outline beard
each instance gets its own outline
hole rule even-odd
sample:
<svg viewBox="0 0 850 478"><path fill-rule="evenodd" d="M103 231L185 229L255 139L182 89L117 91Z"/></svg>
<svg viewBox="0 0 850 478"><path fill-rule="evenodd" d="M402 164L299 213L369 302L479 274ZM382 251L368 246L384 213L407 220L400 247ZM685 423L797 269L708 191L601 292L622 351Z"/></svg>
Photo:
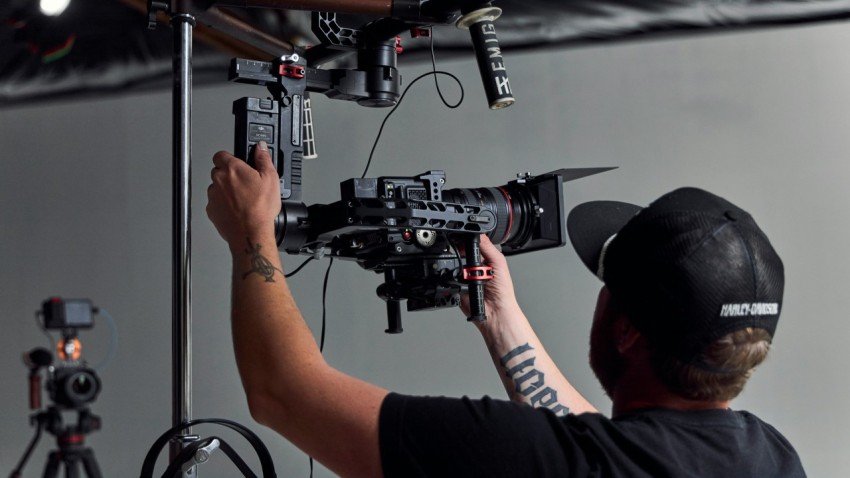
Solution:
<svg viewBox="0 0 850 478"><path fill-rule="evenodd" d="M589 363L594 374L608 396L613 399L614 390L625 372L625 361L617 348L614 325L618 315L611 313L603 313L593 321L590 336Z"/></svg>

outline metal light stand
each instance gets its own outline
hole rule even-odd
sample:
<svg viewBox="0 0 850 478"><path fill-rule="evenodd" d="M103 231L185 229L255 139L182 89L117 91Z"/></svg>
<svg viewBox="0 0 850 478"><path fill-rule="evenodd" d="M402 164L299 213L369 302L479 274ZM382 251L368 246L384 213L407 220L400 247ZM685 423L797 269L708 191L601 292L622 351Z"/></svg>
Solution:
<svg viewBox="0 0 850 478"><path fill-rule="evenodd" d="M172 155L172 395L172 424L176 427L191 421L191 246L191 147L192 40L195 18L191 13L191 0L174 0L170 2L158 1L148 1L148 28L155 28L157 12L169 13L173 34ZM198 436L192 435L190 429L185 429L181 435L175 437L170 446L170 461L174 460L188 443L198 440ZM180 473L185 477L196 476L196 467L192 467Z"/></svg>
<svg viewBox="0 0 850 478"><path fill-rule="evenodd" d="M186 0L173 1L171 21L174 36L173 49L173 73L174 77L172 107L173 114L172 139L173 184L172 199L172 342L173 380L172 424L176 426L188 422L191 418L191 350L191 150L192 50L192 36L195 19L190 13L190 2ZM170 444L170 460L174 460L186 443L199 439L188 428ZM196 466L182 473L184 477L196 476Z"/></svg>
<svg viewBox="0 0 850 478"><path fill-rule="evenodd" d="M174 0L170 2L148 1L149 28L156 27L156 12L169 13L173 34L172 147L172 405L172 424L175 428L192 420L192 348L191 344L192 326L191 295L191 128L192 90L192 55L193 33L196 22L191 0ZM248 27L232 17L214 9L202 13L207 22L253 43L260 43L265 49L292 50L292 46L284 42L275 41L260 33L255 33ZM171 462L190 443L200 439L187 428L171 442L170 453ZM196 476L196 467L182 473L186 477Z"/></svg>

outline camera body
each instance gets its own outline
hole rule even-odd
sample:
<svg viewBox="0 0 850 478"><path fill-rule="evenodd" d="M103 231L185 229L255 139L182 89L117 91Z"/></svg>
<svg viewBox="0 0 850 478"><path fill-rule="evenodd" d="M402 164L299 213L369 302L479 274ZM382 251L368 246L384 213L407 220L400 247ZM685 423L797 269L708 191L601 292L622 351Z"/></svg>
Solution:
<svg viewBox="0 0 850 478"><path fill-rule="evenodd" d="M95 401L101 389L101 381L93 369L77 364L63 364L54 368L50 374L46 385L51 401L57 406L64 409L78 409L86 406Z"/></svg>
<svg viewBox="0 0 850 478"><path fill-rule="evenodd" d="M61 330L62 338L56 346L57 363L53 365L53 354L45 349L37 348L25 355L25 363L29 366L31 379L38 379L40 368L45 367L47 371L45 387L51 400L56 408L72 410L84 408L96 399L101 389L101 381L95 371L87 366L81 355L81 342L77 337L79 329L93 328L96 309L89 299L65 299L58 297L51 297L42 303L41 314L45 330ZM31 391L31 408L40 408L40 386L32 386Z"/></svg>
<svg viewBox="0 0 850 478"><path fill-rule="evenodd" d="M330 204L316 204L306 208L306 216L296 219L300 227L282 237L281 249L289 253L314 254L318 252L357 262L364 269L379 273L394 272L388 282L395 284L378 292L382 296L397 296L408 300L408 311L458 305L457 295L465 285L461 268L463 253L457 248L469 237L485 234L508 255L565 245L566 238L563 208L562 174L558 171L535 177L525 175L502 186L467 189L445 189L446 174L439 170L432 170L413 177L354 178L341 182L340 200ZM441 291L452 290L451 298Z"/></svg>
<svg viewBox="0 0 850 478"><path fill-rule="evenodd" d="M329 204L305 205L302 201L302 161L304 149L304 100L306 91L322 91L321 81L309 82L313 69L287 68L291 65L234 59L231 65L231 80L266 85L274 97L267 100L247 97L234 101L235 131L235 155L250 163L256 142L267 142L280 179L281 214L275 220L275 235L279 249L290 254L327 255L357 262L364 269L384 274L385 280L376 293L386 301L391 325L388 331L401 332L399 302L406 299L408 311L456 306L460 304L460 294L468 289L471 299L472 320L484 320L483 283L492 276L480 262L480 254L471 255L458 251L459 243L465 251L477 248L478 237L484 233L508 255L562 246L566 241L563 182L605 171L612 168L559 169L536 177L525 172L503 186L445 190L445 171L433 170L414 176L402 176L347 179L340 184L340 200Z"/></svg>
<svg viewBox="0 0 850 478"><path fill-rule="evenodd" d="M485 234L496 244L500 244L505 256L562 246L566 243L565 216L563 205L563 182L604 171L610 168L559 169L536 177L526 173L503 185L491 187L446 189L446 174L439 169L410 177L352 178L340 184L340 200L332 203L306 206L301 202L282 200L282 211L276 225L279 248L286 253L333 257L357 262L364 269L384 274L384 283L377 288L377 295L386 301L390 325L388 332L401 332L399 304L405 300L408 312L458 306L462 293L468 291L480 306L471 306L473 320L484 320L482 283L490 278L488 268L480 263L480 256L468 252L477 246L480 235Z"/></svg>

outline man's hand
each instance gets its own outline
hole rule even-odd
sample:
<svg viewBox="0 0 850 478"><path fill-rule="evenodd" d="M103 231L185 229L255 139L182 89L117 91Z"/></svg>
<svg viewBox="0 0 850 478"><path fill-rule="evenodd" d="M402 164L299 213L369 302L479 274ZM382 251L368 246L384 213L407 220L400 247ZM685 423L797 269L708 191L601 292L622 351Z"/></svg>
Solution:
<svg viewBox="0 0 850 478"><path fill-rule="evenodd" d="M482 335L507 393L512 401L549 409L559 416L571 413L596 412L595 408L575 390L547 353L518 304L505 257L486 236L481 235L480 248L484 263L492 267L494 277L484 286L485 306L488 320L475 323ZM462 297L461 308L469 316L468 297Z"/></svg>
<svg viewBox="0 0 850 478"><path fill-rule="evenodd" d="M515 296L514 289L505 257L486 235L481 234L480 239L480 249L483 263L493 268L493 278L485 283L484 289L485 311L488 317L496 318L506 313L510 315L519 309ZM464 294L461 301L461 310L468 318L470 314L468 294ZM489 321L475 323L480 326L486 327Z"/></svg>
<svg viewBox="0 0 850 478"><path fill-rule="evenodd" d="M222 237L230 246L232 250L243 250L247 241L254 243L274 233L274 221L281 209L279 186L279 177L270 157L267 144L261 141L254 149L254 161L256 169L251 168L247 163L225 151L220 151L213 156L214 167L211 172L212 182L208 189L208 204L206 209L208 216Z"/></svg>

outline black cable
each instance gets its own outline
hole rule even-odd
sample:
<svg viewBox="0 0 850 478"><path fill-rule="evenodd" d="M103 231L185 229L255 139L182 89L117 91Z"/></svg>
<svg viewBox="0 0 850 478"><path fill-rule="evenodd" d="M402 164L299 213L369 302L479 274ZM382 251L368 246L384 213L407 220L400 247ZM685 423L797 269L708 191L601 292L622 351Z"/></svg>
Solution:
<svg viewBox="0 0 850 478"><path fill-rule="evenodd" d="M57 344L54 338L49 332L45 326L43 322L43 314L41 311L37 311L35 315L35 320L38 327L47 338L49 339L51 346L50 350L52 351L56 350Z"/></svg>
<svg viewBox="0 0 850 478"><path fill-rule="evenodd" d="M307 259L295 269L295 270L288 274L285 274L284 277L287 278L294 276L297 273L309 262L315 259L315 257L311 257Z"/></svg>
<svg viewBox="0 0 850 478"><path fill-rule="evenodd" d="M322 296L322 318L320 338L320 353L323 352L326 328L326 304L327 290L329 275L334 258L331 256L324 278ZM310 478L313 478L314 463L313 458L309 456Z"/></svg>
<svg viewBox="0 0 850 478"><path fill-rule="evenodd" d="M459 107L463 99L463 88L459 81L458 82L461 89L461 98L456 104L452 105L449 104L442 93L441 89L438 82L438 75L434 75L435 86L439 96L444 105L449 108L452 109ZM430 40L429 45L433 72L437 72L436 63L434 45L433 26L429 27L429 34Z"/></svg>
<svg viewBox="0 0 850 478"><path fill-rule="evenodd" d="M320 339L320 352L322 352L324 347L326 326L326 301L329 275L334 258L331 256L325 275L323 284L322 299L322 319Z"/></svg>
<svg viewBox="0 0 850 478"><path fill-rule="evenodd" d="M315 257L309 257L294 270L290 273L284 275L285 279L293 276L303 269L309 262L315 259ZM324 342L325 330L325 323L324 290L323 292L323 315L322 322L321 339L320 352L322 351ZM311 456L309 459L310 473L309 477L313 478L313 460ZM330 270L330 265L333 261L332 257L326 273L324 282L326 291L328 277L328 273Z"/></svg>
<svg viewBox="0 0 850 478"><path fill-rule="evenodd" d="M380 139L384 128L389 118L398 108L407 93L414 84L421 79L429 75L436 76L442 74L450 77L456 81L460 89L460 98L456 104L452 105L447 102L443 97L438 85L438 91L445 106L452 108L457 108L462 102L464 98L464 91L463 86L459 79L453 74L444 71L432 70L417 77L406 87L395 106L387 114L382 122L377 135L370 152L366 167L360 178L365 178L373 157L375 150Z"/></svg>

